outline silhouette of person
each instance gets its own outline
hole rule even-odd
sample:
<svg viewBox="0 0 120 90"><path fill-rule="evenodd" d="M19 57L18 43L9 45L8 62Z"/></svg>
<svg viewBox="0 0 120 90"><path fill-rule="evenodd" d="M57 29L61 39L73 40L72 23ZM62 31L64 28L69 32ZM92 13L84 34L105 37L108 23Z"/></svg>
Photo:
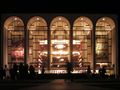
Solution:
<svg viewBox="0 0 120 90"><path fill-rule="evenodd" d="M87 69L87 75L89 79L90 77L92 73L91 74L91 69L89 65Z"/></svg>
<svg viewBox="0 0 120 90"><path fill-rule="evenodd" d="M105 78L105 76L106 70L104 65L103 67L99 69L99 74L101 78Z"/></svg>
<svg viewBox="0 0 120 90"><path fill-rule="evenodd" d="M24 79L24 68L23 63L20 63L19 67L19 71L20 79Z"/></svg>
<svg viewBox="0 0 120 90"><path fill-rule="evenodd" d="M13 65L12 72L11 71L12 75L12 79L16 79L17 78L17 74L18 66L15 62Z"/></svg>
<svg viewBox="0 0 120 90"><path fill-rule="evenodd" d="M9 69L6 64L4 68L5 74L5 79L9 79L10 76Z"/></svg>
<svg viewBox="0 0 120 90"><path fill-rule="evenodd" d="M45 63L43 63L42 66L42 73L44 76L45 70Z"/></svg>
<svg viewBox="0 0 120 90"><path fill-rule="evenodd" d="M90 75L91 73L90 65L89 67L88 65L87 71L87 75Z"/></svg>
<svg viewBox="0 0 120 90"><path fill-rule="evenodd" d="M33 65L30 65L29 69L30 73L30 79L35 79L35 67L34 69Z"/></svg>
<svg viewBox="0 0 120 90"><path fill-rule="evenodd" d="M105 78L105 75L106 71L105 66L103 66L102 71L102 77Z"/></svg>
<svg viewBox="0 0 120 90"><path fill-rule="evenodd" d="M29 68L28 64L25 64L24 67L24 79L28 79L28 66Z"/></svg>
<svg viewBox="0 0 120 90"><path fill-rule="evenodd" d="M73 71L73 66L71 62L67 61L66 65L67 69L67 79L73 81L72 74L71 72Z"/></svg>

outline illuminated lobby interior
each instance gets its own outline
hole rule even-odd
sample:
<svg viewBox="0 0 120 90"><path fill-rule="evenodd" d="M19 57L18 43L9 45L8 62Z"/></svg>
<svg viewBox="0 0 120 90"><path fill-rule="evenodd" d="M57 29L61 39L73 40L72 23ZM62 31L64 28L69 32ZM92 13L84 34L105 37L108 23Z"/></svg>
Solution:
<svg viewBox="0 0 120 90"><path fill-rule="evenodd" d="M14 62L18 64L22 62L29 65L33 65L35 68L36 72L41 72L41 69L42 65L46 65L45 66L46 73L66 73L66 62L68 61L73 63L73 73L84 73L86 70L88 66L90 66L93 73L98 73L99 68L103 66L106 66L107 72L109 74L114 74L118 72L117 48L117 21L116 16L112 15L95 15L97 14L89 15L56 15L36 15L26 15L26 16L17 14L19 15L12 15L4 16L3 14L4 19L2 21L2 36L3 40L2 41L3 45L1 47L3 48L2 52L3 62L2 60L2 65L3 65L7 64L10 68L12 66Z"/></svg>

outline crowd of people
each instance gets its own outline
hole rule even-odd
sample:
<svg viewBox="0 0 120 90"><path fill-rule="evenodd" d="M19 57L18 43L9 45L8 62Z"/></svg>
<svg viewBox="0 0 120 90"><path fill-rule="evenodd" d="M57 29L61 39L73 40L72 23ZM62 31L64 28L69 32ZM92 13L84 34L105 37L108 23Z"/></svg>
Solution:
<svg viewBox="0 0 120 90"><path fill-rule="evenodd" d="M0 79L3 80L9 80L10 79L14 80L18 80L21 79L19 80L24 79L35 79L36 75L37 77L37 72L36 74L35 69L33 65L30 65L30 66L27 64L20 63L18 66L15 62L11 68L6 67L8 66L6 64L4 67L0 67ZM73 81L72 74L74 66L73 65L71 62L67 62L66 64L67 78L66 79ZM103 67L99 69L99 74L98 75L102 78L104 78L106 73L106 70L104 66ZM86 71L86 73L89 79L90 78L92 77L92 74L90 66L89 65ZM43 65L41 69L41 74L43 75L45 71L45 66Z"/></svg>
<svg viewBox="0 0 120 90"><path fill-rule="evenodd" d="M3 79L11 79L15 80L22 79L34 79L35 77L35 73L36 75L35 70L35 69L32 65L28 66L28 64L26 64L20 63L18 66L15 62L11 68L6 67L8 66L6 64L4 67L0 67L0 77L1 81Z"/></svg>

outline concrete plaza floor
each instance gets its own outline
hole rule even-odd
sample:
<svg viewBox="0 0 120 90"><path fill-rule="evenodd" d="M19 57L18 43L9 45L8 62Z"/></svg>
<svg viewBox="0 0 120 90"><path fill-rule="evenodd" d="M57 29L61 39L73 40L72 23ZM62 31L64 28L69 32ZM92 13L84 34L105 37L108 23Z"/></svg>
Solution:
<svg viewBox="0 0 120 90"><path fill-rule="evenodd" d="M100 81L88 81L90 80L86 81L88 80L84 81L76 80L73 82L72 82L68 80L60 79L57 79L53 80L43 80L35 81L37 80L33 81L35 80L31 81L33 80L29 81L7 81L7 83L5 82L0 82L0 90L118 90L120 86L120 82L116 81L112 82L113 81L108 82L110 81L106 82Z"/></svg>
<svg viewBox="0 0 120 90"><path fill-rule="evenodd" d="M83 82L74 82L66 81L62 79L56 79L58 80L54 80L49 83L45 84L47 83L38 86L32 87L28 88L30 87L26 88L20 90L115 90L118 88L113 88L105 87L101 86L104 85L102 83L98 83L94 82L94 83L87 82L81 83ZM109 83L109 85L112 85L114 83ZM104 84L105 86L105 83Z"/></svg>

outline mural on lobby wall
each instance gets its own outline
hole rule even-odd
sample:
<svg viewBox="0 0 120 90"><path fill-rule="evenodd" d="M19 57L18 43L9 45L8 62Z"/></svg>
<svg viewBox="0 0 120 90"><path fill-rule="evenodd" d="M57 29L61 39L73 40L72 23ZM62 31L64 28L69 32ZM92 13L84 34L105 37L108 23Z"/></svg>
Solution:
<svg viewBox="0 0 120 90"><path fill-rule="evenodd" d="M12 54L11 52L12 56L11 54L12 61L14 61L19 62L24 60L24 45L23 41L24 43L23 39L21 40L20 41L18 37L18 39L16 38L12 38L11 42L12 48Z"/></svg>
<svg viewBox="0 0 120 90"><path fill-rule="evenodd" d="M107 41L108 41L107 37L100 37L103 39L98 39L100 38L96 39L96 58L100 59L98 60L103 60L100 62L104 61L108 61L109 57L108 58L109 51L108 53L109 47L107 46L109 46Z"/></svg>

